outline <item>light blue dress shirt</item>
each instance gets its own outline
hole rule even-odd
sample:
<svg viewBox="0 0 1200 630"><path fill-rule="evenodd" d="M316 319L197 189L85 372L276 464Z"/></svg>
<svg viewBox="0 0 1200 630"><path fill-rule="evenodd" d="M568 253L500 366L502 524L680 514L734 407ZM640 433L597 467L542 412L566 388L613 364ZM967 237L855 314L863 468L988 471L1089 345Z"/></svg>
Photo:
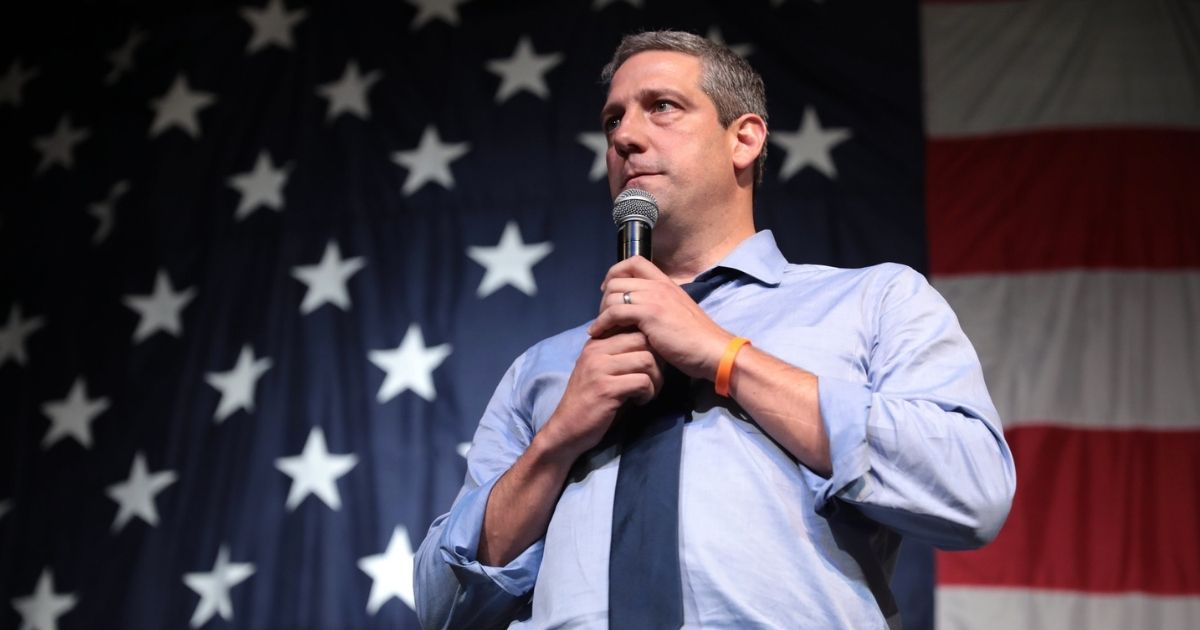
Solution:
<svg viewBox="0 0 1200 630"><path fill-rule="evenodd" d="M888 584L902 535L949 549L973 548L993 539L1006 517L1015 487L1014 465L976 355L949 306L918 272L894 263L853 270L786 263L769 230L747 239L717 265L743 272L739 279L717 288L700 305L723 329L751 339L754 347L818 375L819 407L830 441L833 476L824 479L799 463L770 438L733 401L705 391L684 431L679 502L680 558L686 628L877 628L898 626L898 616ZM484 566L476 557L485 508L493 485L522 453L556 408L586 338L586 324L542 341L516 359L496 389L474 436L464 485L449 512L434 521L414 560L417 613L426 628L603 628L607 626L608 561L614 488L620 457L612 448L581 461L557 504L545 536L504 567Z"/></svg>

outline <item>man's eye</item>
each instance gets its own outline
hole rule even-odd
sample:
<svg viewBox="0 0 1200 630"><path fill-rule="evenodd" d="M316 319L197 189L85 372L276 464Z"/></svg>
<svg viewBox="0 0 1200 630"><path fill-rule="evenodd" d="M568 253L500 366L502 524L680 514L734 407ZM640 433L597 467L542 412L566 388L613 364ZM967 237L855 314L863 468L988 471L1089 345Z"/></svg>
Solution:
<svg viewBox="0 0 1200 630"><path fill-rule="evenodd" d="M669 101L656 101L653 107L656 112L660 112L669 111L675 109L675 104Z"/></svg>
<svg viewBox="0 0 1200 630"><path fill-rule="evenodd" d="M604 120L603 127L605 132L610 132L616 129L620 122L620 117L612 117Z"/></svg>

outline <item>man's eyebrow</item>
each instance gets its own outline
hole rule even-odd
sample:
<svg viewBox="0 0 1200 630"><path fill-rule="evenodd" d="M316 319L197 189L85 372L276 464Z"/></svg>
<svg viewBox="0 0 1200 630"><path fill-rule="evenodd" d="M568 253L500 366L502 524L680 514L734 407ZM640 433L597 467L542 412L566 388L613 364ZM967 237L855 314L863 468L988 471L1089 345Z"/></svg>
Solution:
<svg viewBox="0 0 1200 630"><path fill-rule="evenodd" d="M663 87L661 88L646 88L638 92L639 100L654 100L661 97L668 97L674 100L685 102L691 102L683 93L672 88Z"/></svg>
<svg viewBox="0 0 1200 630"><path fill-rule="evenodd" d="M691 102L682 92L666 87L646 87L635 93L634 100L638 102L642 102L666 97L687 104ZM609 117L624 109L624 106L618 103L608 103L602 110L600 114L601 125L603 125L605 120Z"/></svg>

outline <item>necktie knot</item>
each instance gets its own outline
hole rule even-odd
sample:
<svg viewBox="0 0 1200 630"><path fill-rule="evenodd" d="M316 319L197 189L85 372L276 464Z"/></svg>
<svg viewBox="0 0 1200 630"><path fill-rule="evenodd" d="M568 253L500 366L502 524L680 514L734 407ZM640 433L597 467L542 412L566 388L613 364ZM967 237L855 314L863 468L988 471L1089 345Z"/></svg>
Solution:
<svg viewBox="0 0 1200 630"><path fill-rule="evenodd" d="M700 303L717 288L733 280L736 276L736 271L725 268L716 268L706 278L703 273L697 278L703 278L681 285L681 287L695 302Z"/></svg>

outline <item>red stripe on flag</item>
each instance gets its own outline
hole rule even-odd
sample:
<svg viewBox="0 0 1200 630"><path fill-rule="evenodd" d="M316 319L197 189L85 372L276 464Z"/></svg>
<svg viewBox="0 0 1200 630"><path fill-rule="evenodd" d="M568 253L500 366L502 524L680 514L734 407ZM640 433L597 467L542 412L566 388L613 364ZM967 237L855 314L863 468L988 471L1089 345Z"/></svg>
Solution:
<svg viewBox="0 0 1200 630"><path fill-rule="evenodd" d="M1200 267L1200 248L1196 247L1196 235L1200 233L1200 131L1109 129L1105 130L1061 130L988 137L928 140L927 147L927 213L931 272L936 275L1080 268L1126 268L1159 269Z"/></svg>
<svg viewBox="0 0 1200 630"><path fill-rule="evenodd" d="M1006 436L1014 454L1018 486L1010 517L994 543L978 551L938 554L937 577L938 585L1001 586L1081 591L1100 593L1139 592L1161 595L1200 594L1200 456L1200 431L1168 432L1134 431L1101 431L1029 426L1008 431Z"/></svg>

